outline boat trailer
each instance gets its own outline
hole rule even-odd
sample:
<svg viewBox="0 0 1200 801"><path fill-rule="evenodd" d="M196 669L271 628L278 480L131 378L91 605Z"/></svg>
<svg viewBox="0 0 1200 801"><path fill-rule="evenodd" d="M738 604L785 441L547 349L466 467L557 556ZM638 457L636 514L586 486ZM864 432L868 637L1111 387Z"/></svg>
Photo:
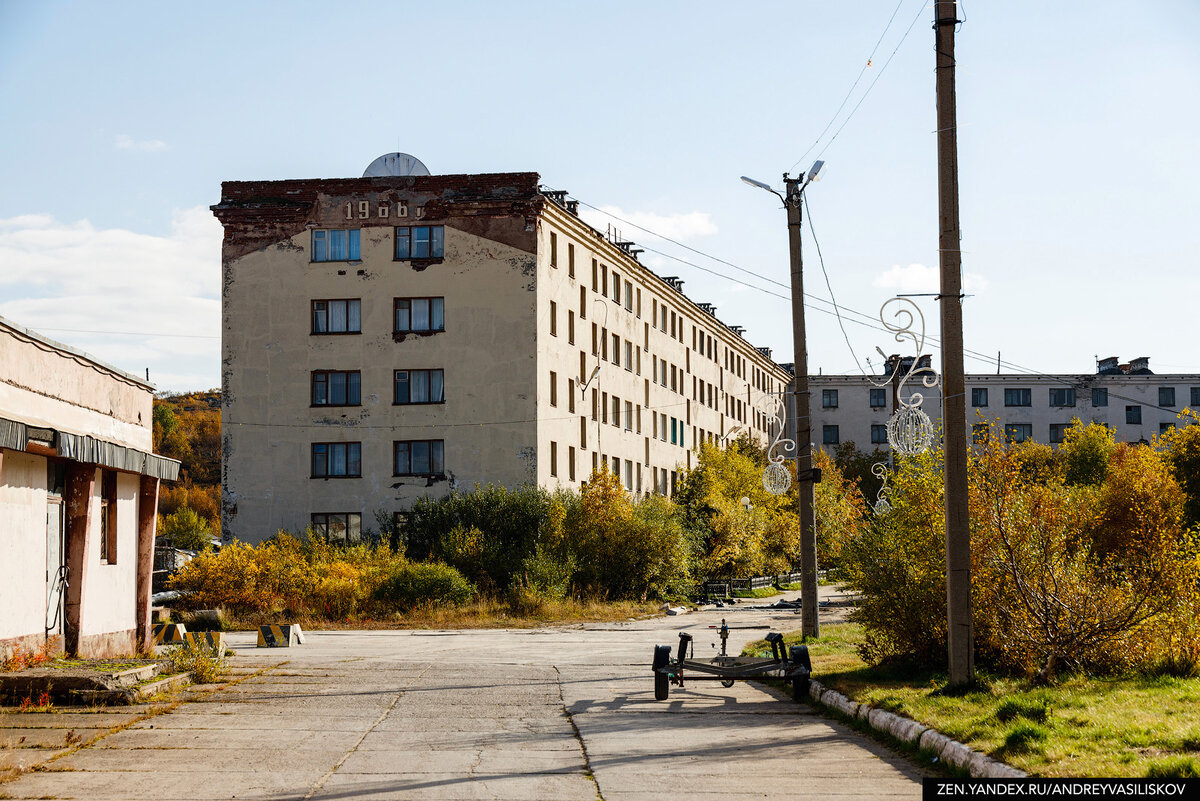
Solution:
<svg viewBox="0 0 1200 801"><path fill-rule="evenodd" d="M794 698L798 701L807 698L811 673L811 663L806 645L785 646L782 634L771 631L765 638L772 648L772 657L729 656L726 651L730 627L723 619L719 631L722 644L719 656L704 660L694 658L693 635L680 631L677 652L673 657L670 645L655 645L653 663L655 701L667 700L671 683L682 689L685 685L685 672L688 680L717 680L728 689L738 680L769 678L782 679L791 684Z"/></svg>

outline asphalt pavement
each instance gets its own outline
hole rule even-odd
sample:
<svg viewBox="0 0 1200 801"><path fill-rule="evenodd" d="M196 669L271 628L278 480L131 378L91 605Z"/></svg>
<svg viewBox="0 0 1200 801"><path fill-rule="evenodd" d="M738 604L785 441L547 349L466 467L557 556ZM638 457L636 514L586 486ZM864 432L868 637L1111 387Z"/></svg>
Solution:
<svg viewBox="0 0 1200 801"><path fill-rule="evenodd" d="M799 616L787 611L749 611L742 608L636 621L527 630L306 632L306 644L286 649L256 649L253 633L231 634L239 672L252 675L222 690L197 693L173 711L139 721L0 787L0 798L153 799L157 801L226 799L518 799L522 801L625 801L659 799L919 799L921 773L907 760L777 690L742 681L727 689L714 682L692 683L656 703L649 666L655 644L674 644L681 628L693 633L698 658L720 647L714 627L725 616L732 626L770 625L778 631L799 628ZM729 652L765 635L765 630L733 629Z"/></svg>

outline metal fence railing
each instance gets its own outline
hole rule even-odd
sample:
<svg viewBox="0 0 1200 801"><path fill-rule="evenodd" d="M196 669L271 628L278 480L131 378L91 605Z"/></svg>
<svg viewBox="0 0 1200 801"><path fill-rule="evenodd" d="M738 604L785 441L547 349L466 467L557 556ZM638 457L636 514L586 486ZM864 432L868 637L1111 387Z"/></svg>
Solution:
<svg viewBox="0 0 1200 801"><path fill-rule="evenodd" d="M705 581L701 585L701 593L707 597L728 597L739 591L749 591L774 586L784 586L797 583L801 580L801 574L797 571L769 576L755 576L757 577Z"/></svg>

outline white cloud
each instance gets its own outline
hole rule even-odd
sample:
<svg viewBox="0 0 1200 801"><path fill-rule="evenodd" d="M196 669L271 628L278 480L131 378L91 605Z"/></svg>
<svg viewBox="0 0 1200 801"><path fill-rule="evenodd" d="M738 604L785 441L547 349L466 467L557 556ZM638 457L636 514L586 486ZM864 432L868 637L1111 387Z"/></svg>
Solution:
<svg viewBox="0 0 1200 801"><path fill-rule="evenodd" d="M155 152L167 149L166 143L160 140L155 139L147 140L135 140L125 134L120 134L115 138L114 146L118 149L129 150L133 150L145 152Z"/></svg>
<svg viewBox="0 0 1200 801"><path fill-rule="evenodd" d="M937 293L940 287L940 276L938 268L914 263L904 267L895 264L888 270L876 276L872 283L875 287L894 290L899 293ZM987 289L988 283L981 275L966 272L963 276L964 292L979 292Z"/></svg>
<svg viewBox="0 0 1200 801"><path fill-rule="evenodd" d="M639 237L649 236L644 231L634 228L633 224L671 239L684 240L717 234L718 229L708 212L693 212L663 215L653 212L625 211L615 206L605 206L598 209L584 208L580 210L581 218L603 232L609 224L618 229L625 239L637 241Z"/></svg>
<svg viewBox="0 0 1200 801"><path fill-rule="evenodd" d="M123 229L98 229L86 220L64 223L48 215L33 214L0 220L0 316L88 352L120 368L138 374L150 366L152 379L164 388L185 389L207 388L219 384L221 225L204 206L174 212L170 233L157 237ZM173 375L173 384L161 384L165 375Z"/></svg>

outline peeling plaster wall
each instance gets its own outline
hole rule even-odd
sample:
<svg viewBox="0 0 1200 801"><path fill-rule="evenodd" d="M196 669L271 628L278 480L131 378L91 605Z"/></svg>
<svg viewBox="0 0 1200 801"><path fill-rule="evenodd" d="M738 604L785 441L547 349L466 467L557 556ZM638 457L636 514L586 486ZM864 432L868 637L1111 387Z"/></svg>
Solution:
<svg viewBox="0 0 1200 801"><path fill-rule="evenodd" d="M230 183L216 212L225 224L223 315L223 532L242 541L257 542L281 529L304 530L314 513L360 512L364 528L375 528L374 512L400 512L421 496L443 496L455 486L470 490L476 482L515 485L536 479L535 310L537 291L533 236L536 176L517 175L519 193L502 181L478 179L469 197L452 189L421 190L458 185L441 175L425 179L375 179L305 182L264 182L255 193L238 183L239 196L231 198ZM308 216L286 237L266 244L261 236L255 198L302 184ZM394 440L444 439L446 478L393 477ZM444 297L446 331L427 335L393 336L393 301L400 297ZM393 260L395 225L441 224L445 232L445 259L434 264ZM396 369L444 369L445 404L393 406L393 373ZM360 407L310 407L313 370L360 370ZM361 442L361 478L311 478L311 445L317 442ZM361 299L361 334L311 335L312 299ZM361 228L361 261L310 263L311 232L311 228ZM402 200L411 215L399 220L394 213ZM368 202L369 217L359 220L359 202Z"/></svg>
<svg viewBox="0 0 1200 801"><path fill-rule="evenodd" d="M47 460L43 457L7 449L2 452L3 461L0 482L0 602L0 640L34 634L40 635L44 632L46 594Z"/></svg>
<svg viewBox="0 0 1200 801"><path fill-rule="evenodd" d="M103 470L97 469L91 506L91 515L97 547L86 556L89 561L87 584L84 589L80 626L81 633L84 637L125 631L132 628L135 618L135 587L137 571L137 525L140 478L137 474L117 472L116 500L117 512L116 561L102 564L98 548Z"/></svg>
<svg viewBox="0 0 1200 801"><path fill-rule="evenodd" d="M41 425L82 434L148 452L152 450L152 386L136 383L125 376L81 355L57 347L45 341L0 323L0 414L34 425Z"/></svg>

